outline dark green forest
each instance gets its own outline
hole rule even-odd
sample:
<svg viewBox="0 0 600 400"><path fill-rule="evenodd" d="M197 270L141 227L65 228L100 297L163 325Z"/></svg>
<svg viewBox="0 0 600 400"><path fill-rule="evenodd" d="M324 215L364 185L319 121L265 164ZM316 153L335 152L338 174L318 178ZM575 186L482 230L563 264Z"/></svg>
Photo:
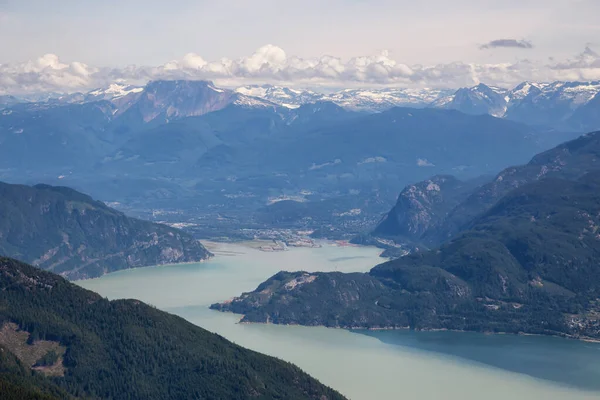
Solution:
<svg viewBox="0 0 600 400"><path fill-rule="evenodd" d="M242 348L217 335L204 330L180 318L158 310L136 300L110 301L70 283L58 276L11 259L1 258L0 263L0 326L7 322L13 322L31 334L28 340L32 343L39 339L56 341L67 348L63 361L66 371L64 377L42 379L23 368L15 366L10 374L2 374L2 384L16 396L24 390L34 396L40 390L49 395L39 399L52 398L53 393L66 393L79 398L127 399L343 399L341 395L321 384L289 363Z"/></svg>

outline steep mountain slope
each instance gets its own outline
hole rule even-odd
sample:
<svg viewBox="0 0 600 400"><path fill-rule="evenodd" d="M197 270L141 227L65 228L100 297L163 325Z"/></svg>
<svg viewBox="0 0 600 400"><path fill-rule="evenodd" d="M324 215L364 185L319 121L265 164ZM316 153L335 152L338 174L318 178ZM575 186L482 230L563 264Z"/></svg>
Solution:
<svg viewBox="0 0 600 400"><path fill-rule="evenodd" d="M55 343L65 348L64 355L48 357L42 354L40 359L49 367L62 365L62 374L51 376L45 372L47 385L53 384L73 395L84 398L137 399L310 399L326 400L343 399L341 395L319 383L291 364L244 349L215 334L210 333L180 318L161 311L135 300L109 301L94 293L80 288L55 275L10 259L2 258L0 262L0 328L11 327L11 336L2 336L0 341L10 352L15 351L15 336L28 337L25 347L45 343ZM28 354L20 351L21 358Z"/></svg>
<svg viewBox="0 0 600 400"><path fill-rule="evenodd" d="M169 263L202 261L211 255L200 243L184 232L162 225L127 217L123 214L85 195L68 188L39 185L33 187L0 183L0 218L3 222L0 228L0 255L20 258L38 266L72 279L95 277L121 269Z"/></svg>
<svg viewBox="0 0 600 400"><path fill-rule="evenodd" d="M121 110L121 113L135 114L144 122L150 122L159 117L164 120L185 116L197 116L221 109L232 103L235 99L234 92L218 89L208 82L202 81L152 81L147 84L135 103L125 110Z"/></svg>
<svg viewBox="0 0 600 400"><path fill-rule="evenodd" d="M450 211L464 200L473 190L479 184L480 180L475 180L464 182L458 180L452 176L439 175L406 187L400 194L394 208L386 215L373 232L374 236L395 237L411 240L418 240L426 231L434 229L442 222Z"/></svg>
<svg viewBox="0 0 600 400"><path fill-rule="evenodd" d="M434 250L412 254L377 266L367 274L334 274L280 273L259 286L257 290L222 304L215 304L212 308L244 314L243 321L372 328L383 327L422 329L449 329L558 335L580 338L600 338L600 306L597 301L600 291L600 213L600 171L585 175L578 182L548 178L517 188L506 195L493 207L470 224L468 229L451 241Z"/></svg>
<svg viewBox="0 0 600 400"><path fill-rule="evenodd" d="M585 134L579 138L537 155L526 165L508 168L498 174L494 180L480 187L471 194L460 204L451 211L441 225L424 234L424 239L431 243L439 243L450 238L479 214L487 210L503 196L512 190L525 184L533 182L546 177L556 177L568 179L575 179L589 172L600 168L600 132Z"/></svg>
<svg viewBox="0 0 600 400"><path fill-rule="evenodd" d="M174 81L150 81L140 93L131 92L136 96L134 101L120 108L117 114L119 119L141 123L156 122L167 122L174 119L198 116L221 110L230 105L234 104L244 107L267 107L274 108L275 104L264 100L243 95L227 89L218 88L210 81L194 81L176 80Z"/></svg>

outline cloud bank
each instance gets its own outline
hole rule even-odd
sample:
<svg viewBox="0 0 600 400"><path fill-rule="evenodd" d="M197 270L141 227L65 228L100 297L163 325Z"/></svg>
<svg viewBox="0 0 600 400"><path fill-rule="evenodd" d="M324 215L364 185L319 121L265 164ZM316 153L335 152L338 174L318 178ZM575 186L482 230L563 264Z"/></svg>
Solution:
<svg viewBox="0 0 600 400"><path fill-rule="evenodd" d="M77 92L106 86L115 82L142 84L150 80L163 79L208 79L226 87L251 83L271 83L283 85L321 87L325 88L390 86L409 87L455 88L484 83L508 87L526 80L547 82L557 80L579 81L600 80L600 56L588 47L580 54L570 59L548 63L524 60L515 62L492 64L479 64L459 62L433 65L408 65L394 60L386 50L376 55L355 57L347 60L328 55L317 58L303 58L287 55L282 48L272 45L265 45L249 56L233 60L226 58L214 61L208 61L198 54L190 53L179 59L154 67L133 65L120 68L103 68L91 66L81 62L65 62L55 55L48 54L33 61L10 64L0 64L0 93L22 94L42 92Z"/></svg>
<svg viewBox="0 0 600 400"><path fill-rule="evenodd" d="M510 48L531 49L535 46L529 41L524 40L508 39L498 39L489 42L480 46L480 49L485 50L483 49L504 48Z"/></svg>

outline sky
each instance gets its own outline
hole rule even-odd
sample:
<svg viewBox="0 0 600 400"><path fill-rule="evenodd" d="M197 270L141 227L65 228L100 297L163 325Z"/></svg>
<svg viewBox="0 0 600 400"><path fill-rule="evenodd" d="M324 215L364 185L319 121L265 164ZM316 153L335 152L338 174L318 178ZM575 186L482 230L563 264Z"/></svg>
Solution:
<svg viewBox="0 0 600 400"><path fill-rule="evenodd" d="M225 85L252 83L272 83L300 86L355 87L360 86L460 87L483 82L507 87L523 80L583 80L600 79L600 64L596 51L600 52L600 0L590 0L315 0L292 1L282 0L102 0L0 0L0 92L48 90L73 91L121 80L133 83L160 78L212 79Z"/></svg>

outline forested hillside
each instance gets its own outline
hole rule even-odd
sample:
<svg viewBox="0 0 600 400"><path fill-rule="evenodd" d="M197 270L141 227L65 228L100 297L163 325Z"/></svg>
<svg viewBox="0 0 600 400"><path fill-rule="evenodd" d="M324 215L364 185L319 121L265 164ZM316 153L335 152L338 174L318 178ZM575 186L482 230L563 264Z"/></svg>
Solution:
<svg viewBox="0 0 600 400"><path fill-rule="evenodd" d="M178 317L161 311L135 300L110 301L70 283L58 276L11 259L1 258L0 263L0 325L3 331L0 341L6 352L0 353L2 372L0 382L14 394L43 392L47 395L36 394L40 399L63 398L64 391L74 396L84 398L127 399L343 399L341 395L324 386L291 364L244 349L215 334L210 333ZM63 355L42 354L37 361L31 362L31 354L39 349L41 344L50 346L54 343L65 350ZM25 361L38 372L32 376L30 369L23 366ZM20 364L9 352L20 355ZM10 324L16 324L19 330L12 329Z"/></svg>
<svg viewBox="0 0 600 400"><path fill-rule="evenodd" d="M106 273L122 269L170 263L200 261L208 258L210 254L200 243L187 233L163 225L128 217L123 214L88 196L66 187L10 185L0 182L0 255L17 258L72 279L96 277Z"/></svg>

